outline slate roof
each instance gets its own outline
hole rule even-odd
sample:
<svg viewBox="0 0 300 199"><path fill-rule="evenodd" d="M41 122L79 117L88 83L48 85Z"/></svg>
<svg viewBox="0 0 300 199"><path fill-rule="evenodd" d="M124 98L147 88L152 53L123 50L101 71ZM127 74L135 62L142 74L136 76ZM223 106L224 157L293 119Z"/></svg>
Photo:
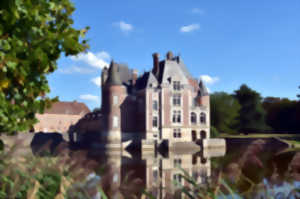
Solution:
<svg viewBox="0 0 300 199"><path fill-rule="evenodd" d="M109 85L122 85L122 82L120 78L119 72L119 68L118 64L117 64L112 61L109 68L108 73L108 79L106 80L106 84Z"/></svg>
<svg viewBox="0 0 300 199"><path fill-rule="evenodd" d="M142 75L137 78L136 83L134 87L135 90L139 90L156 85L167 82L169 77L173 77L175 75L179 75L183 77L181 81L184 84L189 84L194 87L195 91L199 89L200 83L198 86L198 81L192 77L183 61L179 56L178 56L168 60L163 60L159 62L159 73L155 75L151 72L146 72ZM133 78L133 70L129 69L129 67L125 64L120 64L114 63L117 71L113 75L117 76L120 82L127 87L127 93L132 91L131 81ZM201 94L203 96L208 94L207 88L205 86L202 81L202 89L199 91Z"/></svg>
<svg viewBox="0 0 300 199"><path fill-rule="evenodd" d="M202 80L200 80L199 85L199 89L198 96L205 96L209 95L208 89L207 88L204 84Z"/></svg>
<svg viewBox="0 0 300 199"><path fill-rule="evenodd" d="M117 64L118 68L118 72L120 77L121 82L124 84L129 84L133 77L133 71L129 69L128 65L124 64Z"/></svg>
<svg viewBox="0 0 300 199"><path fill-rule="evenodd" d="M74 101L72 102L59 102L53 103L51 107L48 109L46 109L44 113L51 114L59 114L76 115L85 114L90 112L89 108L83 103Z"/></svg>

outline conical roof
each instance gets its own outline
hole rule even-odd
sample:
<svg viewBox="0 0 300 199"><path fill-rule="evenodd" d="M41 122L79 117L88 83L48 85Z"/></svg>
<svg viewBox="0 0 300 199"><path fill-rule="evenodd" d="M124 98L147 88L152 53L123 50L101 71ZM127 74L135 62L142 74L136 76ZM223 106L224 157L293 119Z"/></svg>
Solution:
<svg viewBox="0 0 300 199"><path fill-rule="evenodd" d="M106 84L109 85L122 85L122 84L118 71L118 67L116 63L113 62L115 61L111 61L111 62L108 72L108 78Z"/></svg>
<svg viewBox="0 0 300 199"><path fill-rule="evenodd" d="M205 96L209 95L208 89L207 89L202 80L200 80L199 85L198 97L199 96Z"/></svg>

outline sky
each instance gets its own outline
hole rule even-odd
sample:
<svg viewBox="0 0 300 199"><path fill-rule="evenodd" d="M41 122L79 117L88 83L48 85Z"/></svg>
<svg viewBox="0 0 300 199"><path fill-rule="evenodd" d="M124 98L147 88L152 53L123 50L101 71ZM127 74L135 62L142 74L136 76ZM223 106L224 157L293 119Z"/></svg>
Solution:
<svg viewBox="0 0 300 199"><path fill-rule="evenodd" d="M72 16L75 28L80 29L90 26L85 38L89 40L90 49L86 52L75 57L61 57L58 61L58 70L48 76L51 91L49 97L59 96L60 101L78 101L83 102L92 110L101 105L101 87L100 79L101 69L113 59L116 62L128 64L130 68L137 69L140 74L152 68L152 53L159 52L161 59L165 59L165 54L170 50L176 55L180 55L192 75L196 78L202 78L211 92L222 91L232 93L239 88L241 84L246 84L251 88L257 91L264 97L268 96L283 97L294 99L299 92L300 78L300 0L294 0L201 0L111 0L107 1L93 0L73 0L76 9Z"/></svg>

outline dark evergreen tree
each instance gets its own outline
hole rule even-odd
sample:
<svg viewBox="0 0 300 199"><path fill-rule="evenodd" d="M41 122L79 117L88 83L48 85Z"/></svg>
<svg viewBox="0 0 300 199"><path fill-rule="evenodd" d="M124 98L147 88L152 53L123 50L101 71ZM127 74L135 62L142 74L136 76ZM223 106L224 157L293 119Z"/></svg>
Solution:
<svg viewBox="0 0 300 199"><path fill-rule="evenodd" d="M219 132L226 133L232 133L236 132L236 128L238 124L238 118L239 114L240 106L239 102L231 95L224 92L215 92L217 93L213 93L210 97L211 111L211 123Z"/></svg>
<svg viewBox="0 0 300 199"><path fill-rule="evenodd" d="M234 97L237 99L241 106L241 108L239 112L239 124L238 128L240 132L245 133L260 132L271 129L266 125L265 120L265 116L266 114L264 108L263 110L262 102L262 98L259 93L249 88L247 85L243 84L239 89L235 91Z"/></svg>

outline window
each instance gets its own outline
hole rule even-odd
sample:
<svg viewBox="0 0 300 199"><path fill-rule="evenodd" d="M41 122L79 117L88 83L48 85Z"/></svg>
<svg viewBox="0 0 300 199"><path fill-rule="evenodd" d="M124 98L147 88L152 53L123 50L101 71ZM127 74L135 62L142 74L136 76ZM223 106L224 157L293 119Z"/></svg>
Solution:
<svg viewBox="0 0 300 199"><path fill-rule="evenodd" d="M201 113L200 116L200 122L201 124L205 124L206 122L206 114L205 113Z"/></svg>
<svg viewBox="0 0 300 199"><path fill-rule="evenodd" d="M174 167L176 166L180 166L182 162L180 158L176 159L176 157L173 161Z"/></svg>
<svg viewBox="0 0 300 199"><path fill-rule="evenodd" d="M119 123L118 118L117 116L113 116L113 127L116 128L120 125L117 124Z"/></svg>
<svg viewBox="0 0 300 199"><path fill-rule="evenodd" d="M192 157L192 164L195 165L197 164L197 157L198 156L194 155Z"/></svg>
<svg viewBox="0 0 300 199"><path fill-rule="evenodd" d="M173 129L173 137L176 138L181 138L181 129Z"/></svg>
<svg viewBox="0 0 300 199"><path fill-rule="evenodd" d="M158 110L158 102L159 101L155 100L153 102L153 110Z"/></svg>
<svg viewBox="0 0 300 199"><path fill-rule="evenodd" d="M118 96L113 96L113 105L118 105Z"/></svg>
<svg viewBox="0 0 300 199"><path fill-rule="evenodd" d="M193 179L197 181L197 180L199 176L197 172L193 171L192 175Z"/></svg>
<svg viewBox="0 0 300 199"><path fill-rule="evenodd" d="M173 123L181 123L181 111L173 111L173 115L172 119Z"/></svg>
<svg viewBox="0 0 300 199"><path fill-rule="evenodd" d="M181 104L181 94L174 94L173 97L173 105L176 106L180 106Z"/></svg>
<svg viewBox="0 0 300 199"><path fill-rule="evenodd" d="M180 82L178 81L173 81L173 89L176 90L180 90Z"/></svg>
<svg viewBox="0 0 300 199"><path fill-rule="evenodd" d="M181 174L174 174L173 176L173 180L178 182L181 183L181 178L182 178Z"/></svg>
<svg viewBox="0 0 300 199"><path fill-rule="evenodd" d="M157 127L158 125L158 120L157 116L154 116L153 119L153 127Z"/></svg>
<svg viewBox="0 0 300 199"><path fill-rule="evenodd" d="M192 112L191 115L191 122L192 124L196 124L197 122L197 117L196 113Z"/></svg>

